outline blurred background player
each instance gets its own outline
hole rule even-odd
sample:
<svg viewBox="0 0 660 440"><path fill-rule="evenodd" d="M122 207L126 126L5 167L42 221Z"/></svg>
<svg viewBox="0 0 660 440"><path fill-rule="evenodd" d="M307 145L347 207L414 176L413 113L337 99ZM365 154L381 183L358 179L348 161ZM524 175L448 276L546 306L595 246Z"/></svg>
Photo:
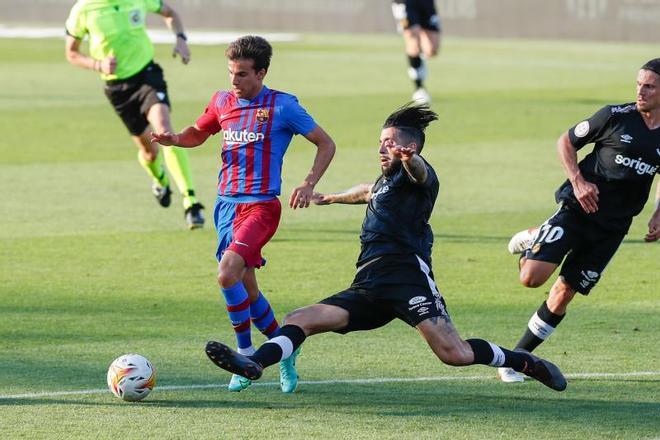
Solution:
<svg viewBox="0 0 660 440"><path fill-rule="evenodd" d="M138 161L153 180L152 191L161 206L168 207L171 202L171 189L158 145L150 141L150 126L157 132L173 131L170 120L170 104L166 84L161 67L153 61L154 49L146 31L145 23L147 13L156 13L162 16L169 29L176 35L173 56L179 55L184 65L190 61L190 54L181 19L175 10L160 0L78 0L72 8L66 23L66 59L73 65L98 72L105 83L105 94L127 128L139 150ZM203 226L202 205L197 202L187 152L177 148L163 148L165 163L183 197L184 216L189 229L195 229ZM81 43L85 36L89 36L89 56L80 52Z"/></svg>
<svg viewBox="0 0 660 440"><path fill-rule="evenodd" d="M193 125L176 134L168 132L153 135L153 140L165 145L195 147L205 142L211 136L223 130L222 165L219 173L218 194L214 211L215 224L218 235L218 281L226 301L227 309L236 335L238 351L247 356L255 352L251 339L250 320L268 339L276 336L280 329L270 305L258 287L255 270L266 263L260 252L277 230L281 213L281 206L278 197L281 187L281 172L284 155L294 135L301 134L318 149L311 169L301 184L294 188L288 204L292 209L309 207L314 188L332 160L335 150L335 143L298 102L296 96L267 88L262 82L268 71L272 54L272 46L264 39L257 36L244 36L231 43L225 52L232 89L228 91L218 91L212 97L205 111ZM295 370L296 352L280 363L281 388L283 392L293 392L297 384L297 374ZM249 379L233 374L229 386L229 391L240 391L252 384Z"/></svg>
<svg viewBox="0 0 660 440"><path fill-rule="evenodd" d="M263 369L284 359L297 349L308 336L331 331L342 334L377 329L398 318L417 330L437 357L447 365L462 366L478 364L510 367L529 375L554 390L563 391L568 384L556 365L522 351L510 351L483 339L461 339L447 312L444 299L435 283L431 266L433 235L429 222L439 190L439 180L432 166L419 155L424 147L426 127L438 117L427 106L407 105L392 113L383 124L378 150L381 174L374 184L360 184L342 193L328 194L314 193L314 203L320 205L339 204L368 204L360 235L361 251L356 264L357 271L351 287L314 304L297 310L286 316L280 335L266 342L252 356L245 356L218 342L208 341L206 348L207 355L220 368L257 379L261 376Z"/></svg>
<svg viewBox="0 0 660 440"><path fill-rule="evenodd" d="M551 288L547 299L532 316L516 348L532 351L549 337L564 318L569 304L578 292L586 296L596 284L630 228L634 216L640 213L649 197L654 178L660 169L660 58L655 58L642 66L637 75L636 102L617 105L607 105L588 119L579 123L560 136L557 144L560 160L568 178L557 191L555 196L560 205L556 213L538 228L532 228L514 235L509 244L509 252L522 255L520 261L520 281L524 286L534 288L543 285L563 261L559 276ZM657 241L660 237L660 207L657 203L648 225L645 241ZM499 378L505 382L521 382L523 377L510 369L498 370ZM593 142L595 148L578 163L577 150Z"/></svg>
<svg viewBox="0 0 660 440"><path fill-rule="evenodd" d="M408 72L410 79L414 82L415 88L412 99L418 103L427 104L431 103L431 97L424 87L424 81L427 76L427 66L425 60L437 55L439 49L441 28L440 20L435 7L434 0L393 0L392 5L392 11L397 24L398 31L402 33L409 65Z"/></svg>

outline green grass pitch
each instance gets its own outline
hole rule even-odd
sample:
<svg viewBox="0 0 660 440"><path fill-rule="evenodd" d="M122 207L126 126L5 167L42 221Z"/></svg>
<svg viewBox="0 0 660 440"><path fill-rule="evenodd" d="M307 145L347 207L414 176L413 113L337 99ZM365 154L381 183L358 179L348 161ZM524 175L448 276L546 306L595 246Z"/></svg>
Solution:
<svg viewBox="0 0 660 440"><path fill-rule="evenodd" d="M660 245L642 243L652 204L636 219L631 231L592 297L575 299L563 324L538 353L555 361L569 377L569 388L558 394L534 382L504 386L487 367L452 368L439 363L414 330L398 322L373 332L343 336L331 334L309 338L298 361L302 384L293 396L279 393L276 368L268 370L261 384L236 395L225 390L229 376L206 360L203 348L207 339L234 341L215 281L215 234L211 226L193 233L185 230L179 196L167 211L156 205L129 138L104 97L97 76L66 64L61 40L0 40L0 120L3 128L0 143L0 434L2 438L278 439L439 439L537 438L542 439L660 439L660 349L656 340L660 322ZM560 133L605 104L633 101L637 66L657 55L657 46L604 43L445 39L440 56L430 61L428 86L441 120L429 129L425 155L440 175L441 191L432 220L435 234L434 273L462 337L483 337L511 348L550 287L528 290L517 284L516 260L505 252L510 234L545 220L554 210L553 190L564 179L554 147ZM267 85L294 93L338 143L336 158L317 189L334 192L378 176L377 141L384 116L411 97L400 37L306 35L297 43L277 43ZM284 212L280 230L264 252L270 263L259 273L261 285L279 316L344 288L352 279L364 206L331 206ZM187 67L169 57L169 46L159 46L156 53L169 81L175 127L193 123L213 91L228 86L223 46L192 47L193 59ZM137 404L122 403L105 390L105 369L116 356L135 351L151 359L158 371L158 385L146 400ZM219 138L190 153L198 192L210 218L218 166ZM296 138L285 159L283 201L311 166L313 146Z"/></svg>

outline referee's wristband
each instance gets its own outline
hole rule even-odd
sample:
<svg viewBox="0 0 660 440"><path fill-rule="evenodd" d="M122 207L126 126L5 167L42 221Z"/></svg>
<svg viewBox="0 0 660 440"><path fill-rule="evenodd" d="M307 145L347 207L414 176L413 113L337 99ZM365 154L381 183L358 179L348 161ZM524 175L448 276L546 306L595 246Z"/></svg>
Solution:
<svg viewBox="0 0 660 440"><path fill-rule="evenodd" d="M176 36L177 38L181 38L182 40L187 41L187 37L185 33L181 32L177 33Z"/></svg>

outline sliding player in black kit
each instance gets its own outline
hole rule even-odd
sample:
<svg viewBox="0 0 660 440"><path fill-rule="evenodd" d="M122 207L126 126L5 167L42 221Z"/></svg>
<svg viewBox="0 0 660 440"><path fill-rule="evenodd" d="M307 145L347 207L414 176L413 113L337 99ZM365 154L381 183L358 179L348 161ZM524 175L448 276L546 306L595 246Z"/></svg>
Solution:
<svg viewBox="0 0 660 440"><path fill-rule="evenodd" d="M528 327L516 347L530 352L549 337L564 317L568 305L577 293L587 296L596 284L627 233L634 217L641 212L648 198L654 177L660 168L660 57L647 62L637 73L637 102L618 105L607 105L590 118L577 124L559 138L558 147L561 162L569 178L556 192L556 199L560 205L558 211L539 227L519 232L510 240L509 252L523 254L520 263L520 282L527 287L538 287L544 284L563 260L559 276L550 290L549 296L529 320ZM658 204L648 224L647 242L660 239L660 208ZM503 382L519 382L525 379L509 369L501 368L498 372ZM576 151L590 143L594 143L594 150L578 163Z"/></svg>
<svg viewBox="0 0 660 440"><path fill-rule="evenodd" d="M342 193L330 194L314 193L312 201L319 206L335 203L354 204L368 204L360 238L362 246L353 283L350 287L313 305L296 310L287 316L279 335L263 344L254 355L245 356L218 342L207 342L206 352L210 359L223 369L254 380L261 377L263 369L286 358L298 348L308 336L331 331L343 334L354 331L377 329L397 318L416 328L442 362L454 366L481 364L496 367L508 367L525 374L560 392L567 387L566 379L554 364L531 355L523 350L511 351L482 339L461 339L451 321L444 300L435 283L431 267L433 236L429 221L440 185L434 169L419 155L424 145L426 127L438 117L426 106L408 105L399 109L387 118L381 131L379 148L381 175L374 184L360 184Z"/></svg>

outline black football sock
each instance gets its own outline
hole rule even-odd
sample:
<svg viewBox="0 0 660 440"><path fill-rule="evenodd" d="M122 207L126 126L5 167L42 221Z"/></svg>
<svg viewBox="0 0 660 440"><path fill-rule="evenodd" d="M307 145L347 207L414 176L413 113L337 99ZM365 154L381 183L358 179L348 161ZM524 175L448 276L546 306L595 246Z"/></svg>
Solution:
<svg viewBox="0 0 660 440"><path fill-rule="evenodd" d="M409 65L415 72L413 80L415 84L416 88L423 88L423 78L420 77L420 69L422 66L423 62L420 56L408 56Z"/></svg>
<svg viewBox="0 0 660 440"><path fill-rule="evenodd" d="M304 341L306 337L304 331L300 327L293 325L284 325L277 336L267 341L252 355L248 357L265 368L289 357Z"/></svg>
<svg viewBox="0 0 660 440"><path fill-rule="evenodd" d="M471 346L474 356L473 364L479 364L497 367L508 367L521 372L527 371L534 366L534 360L528 354L516 352L506 349L482 339L469 339L465 341Z"/></svg>
<svg viewBox="0 0 660 440"><path fill-rule="evenodd" d="M515 347L520 348L531 352L551 335L562 320L565 315L556 315L549 310L545 301L530 319L524 334Z"/></svg>

